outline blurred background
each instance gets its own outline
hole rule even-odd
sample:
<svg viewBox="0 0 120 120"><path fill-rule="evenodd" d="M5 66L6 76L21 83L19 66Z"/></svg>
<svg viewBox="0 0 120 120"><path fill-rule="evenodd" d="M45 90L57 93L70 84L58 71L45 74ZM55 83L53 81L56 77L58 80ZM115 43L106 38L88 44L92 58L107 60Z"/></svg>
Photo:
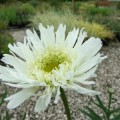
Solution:
<svg viewBox="0 0 120 120"><path fill-rule="evenodd" d="M67 0L0 0L0 56L2 56L1 54L6 52L8 51L7 46L7 44L14 41L12 36L9 34L7 30L17 29L18 30L22 28L26 28L30 27L30 28L34 27L37 31L38 29L38 24L41 23L45 25L54 25L56 29L60 23L66 24L67 26L67 32L73 29L73 27L81 28L85 27L85 29L88 33L88 37L92 36L101 38L103 40L104 44L108 44L111 40L115 40L119 41L120 39L120 1L118 0Z"/></svg>

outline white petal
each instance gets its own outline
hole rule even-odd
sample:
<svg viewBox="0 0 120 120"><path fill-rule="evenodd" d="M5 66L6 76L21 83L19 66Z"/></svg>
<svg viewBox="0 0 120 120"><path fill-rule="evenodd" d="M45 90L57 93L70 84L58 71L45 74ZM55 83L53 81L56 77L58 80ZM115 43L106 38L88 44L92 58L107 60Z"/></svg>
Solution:
<svg viewBox="0 0 120 120"><path fill-rule="evenodd" d="M54 26L47 26L48 39L49 40L51 45L54 45L55 43L55 37Z"/></svg>
<svg viewBox="0 0 120 120"><path fill-rule="evenodd" d="M92 37L86 41L83 45L83 49L85 49L84 54L88 55L86 57L86 59L88 59L94 56L95 54L96 56L96 52L97 54L100 49L101 49L102 45L102 41L98 38L94 38Z"/></svg>
<svg viewBox="0 0 120 120"><path fill-rule="evenodd" d="M85 85L91 85L96 83L93 81L78 81L81 83Z"/></svg>
<svg viewBox="0 0 120 120"><path fill-rule="evenodd" d="M87 85L94 84L96 83L93 81L85 81L88 79L92 77L96 77L95 72L98 66L95 66L95 67L88 71L89 72L84 73L81 75L77 75L74 80L77 82Z"/></svg>
<svg viewBox="0 0 120 120"><path fill-rule="evenodd" d="M41 98L40 96L36 103L35 108L35 112L40 112L45 110L46 109L45 102L45 96L41 96Z"/></svg>
<svg viewBox="0 0 120 120"><path fill-rule="evenodd" d="M81 65L76 69L76 71L75 75L81 74L89 70L100 62L102 62L100 61L106 58L102 57L101 57L99 53L96 55L96 56L90 59Z"/></svg>
<svg viewBox="0 0 120 120"><path fill-rule="evenodd" d="M93 90L91 90L87 89L80 86L76 84L72 84L68 86L69 88L74 90L78 92L79 93L92 96L97 95L99 95L101 93Z"/></svg>
<svg viewBox="0 0 120 120"><path fill-rule="evenodd" d="M40 24L39 27L40 32L41 40L46 48L47 47L50 45L54 45L55 43L55 38L54 27L52 26L49 27L49 25L47 29L45 27L44 28L42 24Z"/></svg>
<svg viewBox="0 0 120 120"><path fill-rule="evenodd" d="M95 72L98 66L97 64L96 66L91 69L87 72L79 75L80 74L76 75L75 76L75 80L79 81L83 81L89 79L90 77L94 77L95 76Z"/></svg>
<svg viewBox="0 0 120 120"><path fill-rule="evenodd" d="M10 65L14 67L14 69L20 72L26 73L27 71L27 66L25 62L26 61L21 60L18 58L14 56L8 54L4 54L4 57L2 59L3 63L4 61L5 63Z"/></svg>
<svg viewBox="0 0 120 120"><path fill-rule="evenodd" d="M59 99L60 99L60 86L57 90L57 93L55 97L54 103L57 104Z"/></svg>
<svg viewBox="0 0 120 120"><path fill-rule="evenodd" d="M39 98L36 103L35 108L35 112L41 112L42 111L43 112L47 107L50 102L51 98L52 92L49 91L47 94L43 93L44 95L39 97Z"/></svg>
<svg viewBox="0 0 120 120"><path fill-rule="evenodd" d="M33 48L38 51L42 51L41 50L43 47L42 43L35 30L32 32L34 32L33 34L30 30L26 30L27 38L27 39L29 43L29 45L32 44L31 47L32 48Z"/></svg>
<svg viewBox="0 0 120 120"><path fill-rule="evenodd" d="M60 24L56 33L56 44L57 48L59 46L64 46L65 38L65 34L66 28L65 24L64 26L61 24Z"/></svg>
<svg viewBox="0 0 120 120"><path fill-rule="evenodd" d="M7 67L0 66L0 77L2 80L2 81L6 82L4 81L12 83L19 83L21 82L24 83L22 82L27 83L34 83L35 80L34 79L30 79L26 74L20 72L16 72L14 69Z"/></svg>
<svg viewBox="0 0 120 120"><path fill-rule="evenodd" d="M27 88L29 89L24 89L21 91L5 99L5 100L9 100L9 102L7 106L9 109L12 109L17 107L18 106L30 97L38 90L35 88Z"/></svg>
<svg viewBox="0 0 120 120"><path fill-rule="evenodd" d="M79 30L78 28L77 31L74 27L73 31L69 32L67 37L65 41L67 47L72 48L74 47L72 46L74 46L77 39L78 34Z"/></svg>
<svg viewBox="0 0 120 120"><path fill-rule="evenodd" d="M31 30L27 29L26 32L27 36L29 37L31 42L34 43L34 41L35 41L39 42L40 40L40 39L34 29L34 34Z"/></svg>
<svg viewBox="0 0 120 120"><path fill-rule="evenodd" d="M83 31L85 29L83 28L82 28L79 35L77 42L75 45L74 49L77 51L81 48L80 47L82 44L84 40L87 36L87 32Z"/></svg>
<svg viewBox="0 0 120 120"><path fill-rule="evenodd" d="M48 107L48 103L49 104L51 100L52 92L48 91L48 95L46 96L45 105L47 107Z"/></svg>
<svg viewBox="0 0 120 120"><path fill-rule="evenodd" d="M2 79L2 81L5 81L13 83L16 82L16 83L20 82L18 78L17 80L16 77L19 77L15 74L17 73L12 69L7 67L0 66L0 79Z"/></svg>
<svg viewBox="0 0 120 120"><path fill-rule="evenodd" d="M34 81L36 82L33 81L33 83L23 83L25 82L21 83L23 82L17 84L15 83L16 84L6 83L4 81L4 84L14 87L19 88L24 88L37 87L38 85L38 87L42 86L46 86L46 84L38 82Z"/></svg>
<svg viewBox="0 0 120 120"><path fill-rule="evenodd" d="M102 47L102 43L100 39L98 38L92 38L94 37L91 38L84 43L82 45L79 50L79 55L77 59L76 60L76 66L84 61L85 61L91 58L98 53L98 52L101 48Z"/></svg>
<svg viewBox="0 0 120 120"><path fill-rule="evenodd" d="M10 50L10 51L14 56L14 53L18 56L26 61L34 60L34 55L32 51L31 51L29 46L26 42L26 39L24 39L24 43L17 42L17 43L13 45L9 44L8 46Z"/></svg>

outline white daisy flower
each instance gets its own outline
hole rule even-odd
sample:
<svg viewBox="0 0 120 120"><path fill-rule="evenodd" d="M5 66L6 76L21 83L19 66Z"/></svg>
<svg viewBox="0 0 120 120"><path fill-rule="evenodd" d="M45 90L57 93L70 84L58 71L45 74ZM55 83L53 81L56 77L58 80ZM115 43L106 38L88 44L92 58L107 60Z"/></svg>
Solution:
<svg viewBox="0 0 120 120"><path fill-rule="evenodd" d="M102 43L100 39L92 37L87 40L83 43L84 39L87 37L87 33L83 31L83 28L79 33L79 29L75 29L68 33L67 37L65 36L66 26L61 24L59 26L56 32L54 32L54 27L49 25L46 29L41 23L39 26L40 33L39 37L34 29L32 33L32 31L28 30L26 32L27 35L24 39L23 43L18 42L13 45L9 44L10 54L4 54L2 61L8 65L6 66L0 66L0 77L3 83L13 87L22 88L21 91L5 99L9 101L7 107L10 109L16 108L18 106L30 97L34 96L38 98L36 102L35 109L36 112L40 112L45 110L50 102L52 95L56 96L54 102L57 103L60 97L60 87L64 89L69 89L77 91L79 93L89 95L96 95L100 93L99 92L82 87L84 85L90 85L96 83L93 81L89 81L88 78L96 76L95 72L98 65L102 60L106 58L101 55L98 51L102 48Z"/></svg>

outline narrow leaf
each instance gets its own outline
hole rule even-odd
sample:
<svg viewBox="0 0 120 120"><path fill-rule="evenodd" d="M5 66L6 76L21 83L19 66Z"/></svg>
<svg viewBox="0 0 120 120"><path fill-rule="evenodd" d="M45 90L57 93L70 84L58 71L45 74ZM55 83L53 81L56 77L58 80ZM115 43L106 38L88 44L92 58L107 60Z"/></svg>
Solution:
<svg viewBox="0 0 120 120"><path fill-rule="evenodd" d="M90 108L88 106L86 107L90 114L91 113L96 119L97 120L101 120L103 119Z"/></svg>
<svg viewBox="0 0 120 120"><path fill-rule="evenodd" d="M116 109L110 111L110 114L112 114L116 112L120 111L120 107Z"/></svg>
<svg viewBox="0 0 120 120"><path fill-rule="evenodd" d="M93 103L104 111L105 114L107 114L107 109L102 102L100 98L96 95L96 100L98 101L98 105L96 102L94 102L93 98L92 101Z"/></svg>
<svg viewBox="0 0 120 120"><path fill-rule="evenodd" d="M96 96L96 100L98 101L99 105L105 109L106 108L101 100L97 94Z"/></svg>
<svg viewBox="0 0 120 120"><path fill-rule="evenodd" d="M95 120L93 116L91 114L84 110L80 110L81 112L87 116L92 120Z"/></svg>
<svg viewBox="0 0 120 120"><path fill-rule="evenodd" d="M6 120L10 120L10 116L8 110L6 110Z"/></svg>

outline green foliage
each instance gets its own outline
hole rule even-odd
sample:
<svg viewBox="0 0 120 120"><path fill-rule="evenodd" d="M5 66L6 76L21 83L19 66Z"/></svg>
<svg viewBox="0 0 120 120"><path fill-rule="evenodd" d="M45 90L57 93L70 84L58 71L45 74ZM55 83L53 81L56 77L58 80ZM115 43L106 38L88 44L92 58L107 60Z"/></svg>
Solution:
<svg viewBox="0 0 120 120"><path fill-rule="evenodd" d="M105 7L92 7L87 10L89 14L94 15L100 14L106 16L106 15L110 15L112 13L112 9L108 7L109 8Z"/></svg>
<svg viewBox="0 0 120 120"><path fill-rule="evenodd" d="M41 12L39 13L45 13L43 12L48 11L54 8L52 7L51 6L48 2L46 2L48 3L42 2L38 4L40 5L36 7L37 11Z"/></svg>
<svg viewBox="0 0 120 120"><path fill-rule="evenodd" d="M37 28L37 27L39 23L43 23L45 26L48 25L54 25L56 30L58 26L58 25L62 23L67 25L67 32L68 32L74 28L74 27L78 28L82 29L81 28L85 27L85 29L88 33L88 36L91 37L91 36L103 38L111 38L113 37L113 33L104 26L96 23L90 23L81 18L79 17L81 16L77 16L71 13L72 12L67 12L63 14L64 13L60 13L56 12L58 13L51 11L53 12L48 11L50 12L47 12L43 14L37 13L35 17L34 15L34 18L31 18L31 20L33 24L33 26Z"/></svg>
<svg viewBox="0 0 120 120"><path fill-rule="evenodd" d="M55 6L60 6L58 5L62 2L59 0L50 0L50 5Z"/></svg>
<svg viewBox="0 0 120 120"><path fill-rule="evenodd" d="M109 7L97 7L95 6L95 2L91 2L93 1L89 2L81 2L80 6L79 7L79 11L77 12L81 13L81 11L84 15L85 13L87 17L92 16L94 17L96 15L108 16L112 14L113 14L113 8Z"/></svg>
<svg viewBox="0 0 120 120"><path fill-rule="evenodd" d="M29 17L34 14L34 10L33 6L28 3L24 3L26 4L22 4L20 7L16 9L16 20L13 24L12 22L13 25L19 25L17 26L23 25L29 23Z"/></svg>
<svg viewBox="0 0 120 120"><path fill-rule="evenodd" d="M16 19L16 12L15 8L11 7L3 7L0 11L0 20L5 21L9 23L14 23Z"/></svg>
<svg viewBox="0 0 120 120"><path fill-rule="evenodd" d="M0 0L0 3L5 3L9 0Z"/></svg>
<svg viewBox="0 0 120 120"><path fill-rule="evenodd" d="M81 2L78 13L84 17L85 20L86 18L89 22L93 22L104 25L109 29L114 32L118 32L120 31L119 16L120 11L115 7L120 6L119 4L118 6L119 2L114 3L113 2L111 7L95 7L95 6L94 2L90 1L92 2Z"/></svg>
<svg viewBox="0 0 120 120"><path fill-rule="evenodd" d="M92 21L103 25L107 26L107 29L108 27L111 31L115 32L119 32L120 30L119 17L115 16L116 17L111 17L105 16L103 17L102 15L98 15L96 16L89 16L88 21Z"/></svg>
<svg viewBox="0 0 120 120"><path fill-rule="evenodd" d="M25 3L30 1L28 0L20 0L18 0Z"/></svg>
<svg viewBox="0 0 120 120"><path fill-rule="evenodd" d="M120 11L120 1L118 1L117 4L117 9L119 9Z"/></svg>
<svg viewBox="0 0 120 120"><path fill-rule="evenodd" d="M80 5L79 9L81 10L79 11L83 11L87 12L88 8L89 9L95 8L95 5L92 3L93 4L89 3L89 4L86 2L81 2Z"/></svg>
<svg viewBox="0 0 120 120"><path fill-rule="evenodd" d="M84 108L87 110L80 110L81 112L89 118L91 119L89 120L120 120L120 107L116 108L113 108L112 105L114 103L117 101L114 97L115 93L114 89L110 88L109 87L108 94L108 99L109 97L108 101L108 105L105 105L103 101L102 101L98 95L95 96L96 99L95 100L91 99L91 103L95 105L95 106L101 110L103 115L101 116L97 113L91 108L87 106Z"/></svg>
<svg viewBox="0 0 120 120"><path fill-rule="evenodd" d="M33 6L32 5L28 3L23 3L25 4L18 5L14 6L16 5L13 5L1 8L0 13L0 20L2 21L6 21L6 24L7 22L9 26L18 26L22 25L20 26L25 25L28 23L29 23L29 17L34 14L35 11Z"/></svg>
<svg viewBox="0 0 120 120"><path fill-rule="evenodd" d="M8 45L9 43L13 43L14 41L13 37L10 35L11 34L1 32L0 35L0 53L4 54L2 53L8 53L9 52Z"/></svg>
<svg viewBox="0 0 120 120"><path fill-rule="evenodd" d="M29 3L33 6L35 7L40 4L38 0L30 0Z"/></svg>
<svg viewBox="0 0 120 120"><path fill-rule="evenodd" d="M107 27L114 32L120 32L120 23L119 25L120 20L116 17L117 18L113 18L109 19L109 18L104 19L103 23L101 24L106 24Z"/></svg>
<svg viewBox="0 0 120 120"><path fill-rule="evenodd" d="M34 10L35 11L33 6L28 3L24 3L26 4L22 4L20 7L20 9L23 13L24 14L28 15L31 14L29 15L34 14Z"/></svg>
<svg viewBox="0 0 120 120"><path fill-rule="evenodd" d="M8 23L8 22L1 20L0 21L0 31L5 30L7 29Z"/></svg>

